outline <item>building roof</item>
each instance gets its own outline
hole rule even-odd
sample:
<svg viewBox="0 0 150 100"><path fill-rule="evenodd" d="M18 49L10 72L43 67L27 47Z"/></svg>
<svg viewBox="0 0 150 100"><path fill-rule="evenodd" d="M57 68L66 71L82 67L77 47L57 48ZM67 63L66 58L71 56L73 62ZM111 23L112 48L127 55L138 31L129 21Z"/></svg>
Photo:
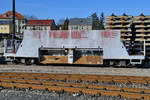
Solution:
<svg viewBox="0 0 150 100"><path fill-rule="evenodd" d="M12 23L11 21L0 21L0 25L8 25Z"/></svg>
<svg viewBox="0 0 150 100"><path fill-rule="evenodd" d="M71 18L69 22L69 25L92 25L92 19L90 18Z"/></svg>
<svg viewBox="0 0 150 100"><path fill-rule="evenodd" d="M39 25L40 26L51 26L54 22L54 20L52 19L50 20L30 20L27 22L27 26Z"/></svg>
<svg viewBox="0 0 150 100"><path fill-rule="evenodd" d="M12 17L12 13L13 15L12 11L9 11L3 14L0 14L0 19L11 19ZM15 15L16 19L25 19L25 17L19 13L17 12L15 12Z"/></svg>

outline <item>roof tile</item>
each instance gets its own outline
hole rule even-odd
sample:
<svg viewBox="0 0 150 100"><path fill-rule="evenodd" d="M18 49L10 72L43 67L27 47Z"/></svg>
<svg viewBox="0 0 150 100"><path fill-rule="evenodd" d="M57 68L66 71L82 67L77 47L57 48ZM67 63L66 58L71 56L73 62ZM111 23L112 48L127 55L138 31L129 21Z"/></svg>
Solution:
<svg viewBox="0 0 150 100"><path fill-rule="evenodd" d="M37 25L52 25L53 22L54 24L54 20L52 19L50 20L29 20L27 23L28 26Z"/></svg>
<svg viewBox="0 0 150 100"><path fill-rule="evenodd" d="M12 18L12 13L13 15L12 11L9 11L5 13L0 15L0 19L8 19ZM15 12L15 15L16 19L25 19L23 15L22 15L17 12Z"/></svg>
<svg viewBox="0 0 150 100"><path fill-rule="evenodd" d="M71 18L69 22L69 25L92 25L92 19L90 18Z"/></svg>

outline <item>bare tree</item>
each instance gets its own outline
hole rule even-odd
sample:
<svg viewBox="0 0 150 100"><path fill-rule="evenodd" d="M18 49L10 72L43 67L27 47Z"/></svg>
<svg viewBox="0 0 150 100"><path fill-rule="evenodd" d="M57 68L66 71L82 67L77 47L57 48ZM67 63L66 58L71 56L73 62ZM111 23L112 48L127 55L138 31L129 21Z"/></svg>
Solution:
<svg viewBox="0 0 150 100"><path fill-rule="evenodd" d="M58 25L64 25L65 19L61 18L63 19L59 19L58 21Z"/></svg>
<svg viewBox="0 0 150 100"><path fill-rule="evenodd" d="M38 18L37 17L33 15L29 15L25 14L24 17L28 20L37 20Z"/></svg>

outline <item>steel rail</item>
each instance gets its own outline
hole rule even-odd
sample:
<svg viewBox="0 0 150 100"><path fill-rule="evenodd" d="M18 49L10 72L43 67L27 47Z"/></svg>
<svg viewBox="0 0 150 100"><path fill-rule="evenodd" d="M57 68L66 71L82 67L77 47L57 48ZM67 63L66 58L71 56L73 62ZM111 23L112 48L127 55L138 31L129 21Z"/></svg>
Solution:
<svg viewBox="0 0 150 100"><path fill-rule="evenodd" d="M56 74L40 73L0 73L0 78L8 78L29 79L34 79L47 80L51 80L66 81L76 81L80 82L82 81L91 82L95 82L110 83L127 83L134 84L132 83L139 84L150 84L150 77L132 76L116 76L100 75L90 75L74 74Z"/></svg>

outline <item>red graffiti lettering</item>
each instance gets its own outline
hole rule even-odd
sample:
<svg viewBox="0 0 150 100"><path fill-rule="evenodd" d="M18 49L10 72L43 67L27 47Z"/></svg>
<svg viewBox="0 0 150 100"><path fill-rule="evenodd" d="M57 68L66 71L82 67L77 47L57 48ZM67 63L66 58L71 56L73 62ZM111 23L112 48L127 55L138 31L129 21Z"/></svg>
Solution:
<svg viewBox="0 0 150 100"><path fill-rule="evenodd" d="M77 31L72 31L71 36L71 38L75 38L80 39L81 38L81 34Z"/></svg>
<svg viewBox="0 0 150 100"><path fill-rule="evenodd" d="M53 37L56 38L68 38L69 36L69 35L68 31L53 31Z"/></svg>
<svg viewBox="0 0 150 100"><path fill-rule="evenodd" d="M41 39L41 36L39 31L34 31L33 33L33 37L36 38Z"/></svg>
<svg viewBox="0 0 150 100"><path fill-rule="evenodd" d="M54 38L58 38L58 36L57 31L53 31L53 36Z"/></svg>
<svg viewBox="0 0 150 100"><path fill-rule="evenodd" d="M68 31L61 31L60 34L60 38L68 38L69 36L69 35Z"/></svg>
<svg viewBox="0 0 150 100"><path fill-rule="evenodd" d="M64 38L64 39L69 37L69 35L68 31L50 31L49 34L49 38L52 38L53 35L53 38Z"/></svg>
<svg viewBox="0 0 150 100"><path fill-rule="evenodd" d="M115 31L105 30L107 31L103 31L101 34L102 37L105 38L115 38L117 36L117 32Z"/></svg>
<svg viewBox="0 0 150 100"><path fill-rule="evenodd" d="M49 32L49 38L53 37L52 36L52 32L50 30Z"/></svg>
<svg viewBox="0 0 150 100"><path fill-rule="evenodd" d="M71 34L71 38L75 39L86 38L88 37L85 35L87 35L85 31L72 31Z"/></svg>

